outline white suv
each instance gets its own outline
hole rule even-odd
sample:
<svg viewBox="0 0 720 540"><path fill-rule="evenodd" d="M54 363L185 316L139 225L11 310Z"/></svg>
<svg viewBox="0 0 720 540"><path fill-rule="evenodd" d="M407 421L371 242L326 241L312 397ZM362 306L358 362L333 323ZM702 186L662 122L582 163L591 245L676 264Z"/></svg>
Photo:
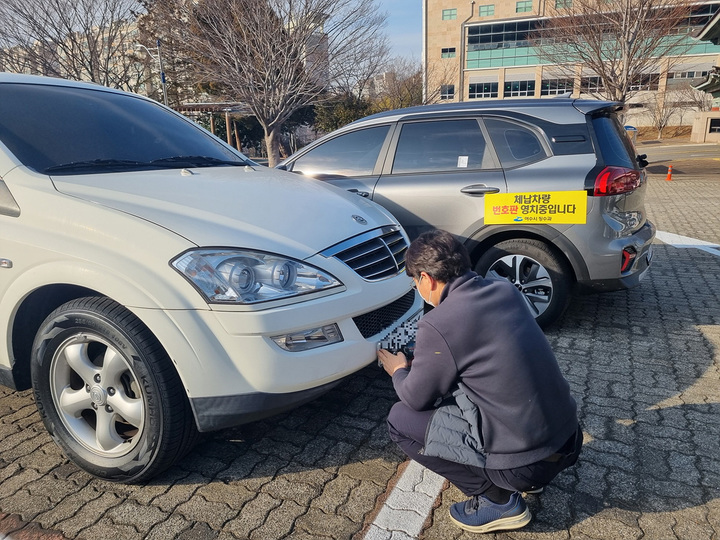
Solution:
<svg viewBox="0 0 720 540"><path fill-rule="evenodd" d="M37 77L0 74L0 383L15 389L32 388L46 428L72 461L91 474L114 481L144 481L173 464L190 447L197 432L223 428L267 416L312 399L375 359L378 345L388 346L421 313L422 305L403 269L408 238L395 219L379 205L317 181L257 166L194 123L148 99L94 85Z"/></svg>

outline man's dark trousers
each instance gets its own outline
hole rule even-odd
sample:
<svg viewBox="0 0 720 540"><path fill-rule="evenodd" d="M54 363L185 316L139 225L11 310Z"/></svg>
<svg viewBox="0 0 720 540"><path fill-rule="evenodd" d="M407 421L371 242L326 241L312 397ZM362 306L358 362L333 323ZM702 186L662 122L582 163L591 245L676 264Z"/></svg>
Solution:
<svg viewBox="0 0 720 540"><path fill-rule="evenodd" d="M428 456L418 453L423 449L428 425L435 410L415 411L401 402L397 402L390 411L387 422L391 439L402 449L407 456L450 481L467 496L481 495L494 486L511 491L527 491L546 486L563 470L573 465L577 460L582 447L582 433L579 428L577 434L573 435L557 452L545 460L522 467L504 470L485 469L457 463L436 457Z"/></svg>

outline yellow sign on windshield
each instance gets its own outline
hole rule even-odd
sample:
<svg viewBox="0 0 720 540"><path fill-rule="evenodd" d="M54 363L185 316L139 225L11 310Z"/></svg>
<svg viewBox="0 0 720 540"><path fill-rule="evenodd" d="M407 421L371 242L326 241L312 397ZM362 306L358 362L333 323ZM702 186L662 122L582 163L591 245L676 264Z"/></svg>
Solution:
<svg viewBox="0 0 720 540"><path fill-rule="evenodd" d="M485 194L485 224L586 224L587 204L587 191L562 191L560 192L517 193L499 194Z"/></svg>

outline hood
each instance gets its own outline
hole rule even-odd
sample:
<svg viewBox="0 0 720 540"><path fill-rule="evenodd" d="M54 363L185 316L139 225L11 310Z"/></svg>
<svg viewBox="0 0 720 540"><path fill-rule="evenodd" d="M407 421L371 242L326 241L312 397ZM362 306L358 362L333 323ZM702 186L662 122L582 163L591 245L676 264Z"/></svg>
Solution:
<svg viewBox="0 0 720 540"><path fill-rule="evenodd" d="M59 192L109 207L146 220L174 232L200 247L234 247L263 250L299 259L305 259L343 240L381 226L398 223L389 213L378 205L359 196L306 177L262 167L215 167L210 168L178 169L52 177L54 184Z"/></svg>

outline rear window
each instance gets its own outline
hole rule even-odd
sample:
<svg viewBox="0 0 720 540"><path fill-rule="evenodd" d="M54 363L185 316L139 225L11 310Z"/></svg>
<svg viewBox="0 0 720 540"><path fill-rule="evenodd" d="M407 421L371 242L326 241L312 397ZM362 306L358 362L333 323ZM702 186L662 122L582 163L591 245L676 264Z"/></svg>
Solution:
<svg viewBox="0 0 720 540"><path fill-rule="evenodd" d="M485 123L498 156L504 169L515 168L547 158L548 153L537 134L528 127L512 121L496 118L486 118Z"/></svg>
<svg viewBox="0 0 720 540"><path fill-rule="evenodd" d="M593 127L599 144L600 153L606 166L613 166L624 167L634 169L638 167L635 158L635 151L623 127L620 123L615 115L604 115L595 117L592 120Z"/></svg>

